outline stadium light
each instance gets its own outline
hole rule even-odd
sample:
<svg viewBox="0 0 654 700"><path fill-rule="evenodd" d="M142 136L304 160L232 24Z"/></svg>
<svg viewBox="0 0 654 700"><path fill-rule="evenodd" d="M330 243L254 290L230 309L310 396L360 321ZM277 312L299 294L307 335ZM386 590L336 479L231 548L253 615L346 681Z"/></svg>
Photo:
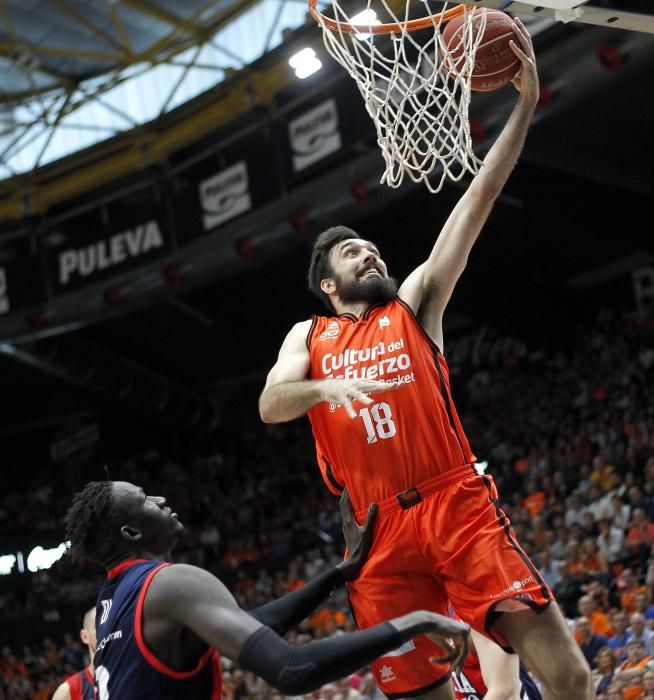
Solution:
<svg viewBox="0 0 654 700"><path fill-rule="evenodd" d="M294 70L297 77L301 79L305 79L322 68L322 63L316 55L314 49L307 47L293 55L289 60L289 64Z"/></svg>
<svg viewBox="0 0 654 700"><path fill-rule="evenodd" d="M381 21L377 17L376 11L368 8L351 17L350 23L355 26L359 25L368 27L380 25ZM364 40L369 38L374 35L369 33L355 33L354 37L359 40Z"/></svg>
<svg viewBox="0 0 654 700"><path fill-rule="evenodd" d="M54 548L44 549L41 545L32 549L27 558L27 566L29 571L34 572L41 570L49 569L64 555L71 545L70 541L65 541Z"/></svg>

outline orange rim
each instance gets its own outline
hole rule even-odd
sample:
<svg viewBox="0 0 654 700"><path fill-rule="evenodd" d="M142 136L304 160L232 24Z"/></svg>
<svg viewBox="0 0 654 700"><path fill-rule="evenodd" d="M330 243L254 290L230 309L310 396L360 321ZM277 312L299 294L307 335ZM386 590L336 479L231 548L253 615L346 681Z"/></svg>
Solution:
<svg viewBox="0 0 654 700"><path fill-rule="evenodd" d="M444 12L400 23L393 22L370 26L362 25L354 25L329 18L320 12L316 6L318 0L308 0L308 4L311 15L318 23L325 26L331 30L347 33L384 34L397 33L405 30L410 32L430 27L435 23L446 22L465 13L466 5L460 4Z"/></svg>

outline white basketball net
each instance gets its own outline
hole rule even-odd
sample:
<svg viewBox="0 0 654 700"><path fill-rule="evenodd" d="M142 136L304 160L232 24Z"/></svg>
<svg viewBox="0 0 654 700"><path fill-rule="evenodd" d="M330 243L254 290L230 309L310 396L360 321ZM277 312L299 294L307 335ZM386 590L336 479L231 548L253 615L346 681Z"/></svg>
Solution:
<svg viewBox="0 0 654 700"><path fill-rule="evenodd" d="M423 181L431 192L439 192L446 179L460 180L466 172L477 173L481 162L473 152L468 113L471 93L470 81L476 50L483 36L486 22L486 13L476 19L473 32L472 12L466 12L463 27L449 49L457 59L457 70L448 72L448 63L441 35L441 27L446 25L432 16L430 26L412 34L406 27L412 0L402 0L404 7L399 12L392 7L393 0L365 0L366 5L356 7L356 14L350 17L336 0L331 0L332 12L328 12L337 22L352 24L360 28L360 33L344 32L341 27L330 29L322 18L318 18L327 50L348 72L356 82L367 109L375 124L378 140L386 166L380 182L391 187L400 187L406 175L415 182ZM401 25L401 31L387 35L365 34L365 29L382 22L394 22ZM435 14L427 1L414 0L413 5L423 18ZM444 2L441 12L457 4Z"/></svg>

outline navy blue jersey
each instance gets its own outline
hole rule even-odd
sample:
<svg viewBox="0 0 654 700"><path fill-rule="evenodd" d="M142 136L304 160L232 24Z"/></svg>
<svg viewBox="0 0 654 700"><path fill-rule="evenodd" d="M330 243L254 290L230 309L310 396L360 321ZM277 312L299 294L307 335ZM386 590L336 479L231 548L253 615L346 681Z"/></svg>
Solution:
<svg viewBox="0 0 654 700"><path fill-rule="evenodd" d="M182 672L173 670L157 659L144 642L142 624L143 604L149 584L158 571L169 564L142 559L131 559L109 570L107 579L101 589L96 606L96 623L97 649L95 659L95 677L97 700L220 700L222 691L222 679L218 652L210 647L199 660L195 669Z"/></svg>
<svg viewBox="0 0 654 700"><path fill-rule="evenodd" d="M467 657L461 672L452 676L456 700L482 700L488 691L482 677L478 658L476 654L471 652ZM520 663L519 675L521 684L520 695L520 700L543 700L537 687L524 665Z"/></svg>
<svg viewBox="0 0 654 700"><path fill-rule="evenodd" d="M530 675L526 668L521 661L520 666L521 693L520 695L521 699L530 700L542 700L541 694L533 679Z"/></svg>
<svg viewBox="0 0 654 700"><path fill-rule="evenodd" d="M95 696L94 679L89 667L72 676L64 679L69 688L71 700L94 700Z"/></svg>

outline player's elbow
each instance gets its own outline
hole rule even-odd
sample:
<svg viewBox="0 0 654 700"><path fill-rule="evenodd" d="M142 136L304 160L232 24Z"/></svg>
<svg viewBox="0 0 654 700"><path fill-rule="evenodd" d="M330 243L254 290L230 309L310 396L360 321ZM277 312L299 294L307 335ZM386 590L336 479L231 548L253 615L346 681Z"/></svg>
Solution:
<svg viewBox="0 0 654 700"><path fill-rule="evenodd" d="M501 194L505 183L505 179L500 179L489 176L474 181L470 188L470 198L475 200L477 207L491 207Z"/></svg>
<svg viewBox="0 0 654 700"><path fill-rule="evenodd" d="M280 673L274 684L283 695L292 696L296 696L311 693L319 688L323 685L323 678L313 663L308 663L298 666L288 666Z"/></svg>
<svg viewBox="0 0 654 700"><path fill-rule="evenodd" d="M275 413L273 405L267 390L264 390L259 399L259 414L262 421L267 424L277 423L279 421Z"/></svg>

